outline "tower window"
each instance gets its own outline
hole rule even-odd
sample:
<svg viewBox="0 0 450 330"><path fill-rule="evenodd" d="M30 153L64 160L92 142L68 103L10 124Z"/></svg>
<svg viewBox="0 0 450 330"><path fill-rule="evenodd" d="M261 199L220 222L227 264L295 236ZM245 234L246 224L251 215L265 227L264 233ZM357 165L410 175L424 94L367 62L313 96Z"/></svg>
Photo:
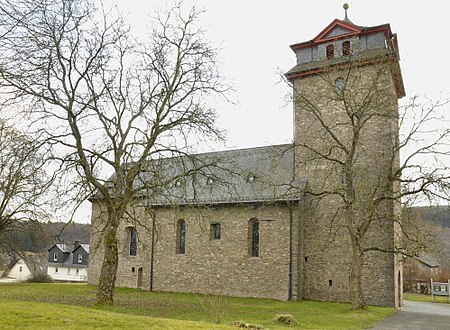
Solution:
<svg viewBox="0 0 450 330"><path fill-rule="evenodd" d="M330 44L326 46L326 57L327 59L331 59L334 58L334 45L332 44Z"/></svg>
<svg viewBox="0 0 450 330"><path fill-rule="evenodd" d="M186 232L186 224L184 220L180 219L177 223L177 227L176 244L176 253L179 254L185 254L185 250Z"/></svg>
<svg viewBox="0 0 450 330"><path fill-rule="evenodd" d="M134 227L130 227L129 230L129 255L132 256L136 256L137 252L137 232L135 228Z"/></svg>
<svg viewBox="0 0 450 330"><path fill-rule="evenodd" d="M83 258L82 254L78 254L77 256L78 260L78 263L82 263L82 256Z"/></svg>
<svg viewBox="0 0 450 330"><path fill-rule="evenodd" d="M350 55L351 52L350 41L344 41L342 44L342 52L343 56L347 56Z"/></svg>
<svg viewBox="0 0 450 330"><path fill-rule="evenodd" d="M213 240L220 240L221 238L221 227L220 223L214 223L210 225L210 239Z"/></svg>
<svg viewBox="0 0 450 330"><path fill-rule="evenodd" d="M249 256L254 257L258 257L259 255L259 221L255 218L254 218L249 221L248 228L248 234L249 252Z"/></svg>

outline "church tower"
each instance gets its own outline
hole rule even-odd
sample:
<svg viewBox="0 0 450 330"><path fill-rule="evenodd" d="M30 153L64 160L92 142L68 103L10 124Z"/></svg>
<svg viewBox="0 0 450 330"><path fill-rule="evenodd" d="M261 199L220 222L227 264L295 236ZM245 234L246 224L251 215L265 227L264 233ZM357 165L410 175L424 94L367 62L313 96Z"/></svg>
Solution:
<svg viewBox="0 0 450 330"><path fill-rule="evenodd" d="M389 23L372 27L357 26L347 18L348 5L344 5L345 16L343 20L336 19L314 38L291 46L296 55L297 63L286 75L293 87L294 118L295 172L297 179L306 179L308 183L303 200L300 222L299 263L297 297L301 299L347 301L399 307L402 300L402 274L400 258L394 251L400 247L401 236L399 232L400 206L395 197L400 187L394 176L399 164L398 133L398 99L405 95L399 63L399 54L396 34L392 33ZM363 296L357 294L358 285Z"/></svg>

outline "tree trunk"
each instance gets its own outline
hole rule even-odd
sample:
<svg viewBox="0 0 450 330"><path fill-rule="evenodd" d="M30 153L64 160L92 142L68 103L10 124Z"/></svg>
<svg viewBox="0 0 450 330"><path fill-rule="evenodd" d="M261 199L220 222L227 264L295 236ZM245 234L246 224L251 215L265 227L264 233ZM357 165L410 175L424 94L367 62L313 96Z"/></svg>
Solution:
<svg viewBox="0 0 450 330"><path fill-rule="evenodd" d="M363 254L362 250L361 245L357 237L352 237L352 264L350 273L349 278L350 294L352 309L363 309L367 307L367 303L365 301L362 286L363 259Z"/></svg>
<svg viewBox="0 0 450 330"><path fill-rule="evenodd" d="M98 284L96 300L96 304L101 305L105 305L112 304L114 295L115 284L117 271L118 261L118 256L117 235L116 237L117 229L117 225L111 224L108 228L105 234L104 239L104 257ZM116 221L110 221L110 223L116 223Z"/></svg>

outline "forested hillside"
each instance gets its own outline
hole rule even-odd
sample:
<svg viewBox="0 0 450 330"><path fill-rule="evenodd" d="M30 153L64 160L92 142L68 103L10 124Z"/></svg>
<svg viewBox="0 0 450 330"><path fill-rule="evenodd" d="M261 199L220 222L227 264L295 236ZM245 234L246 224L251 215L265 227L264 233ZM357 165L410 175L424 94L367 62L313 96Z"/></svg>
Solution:
<svg viewBox="0 0 450 330"><path fill-rule="evenodd" d="M90 225L71 222L70 224L59 222L55 223L51 222L46 223L26 222L13 230L5 233L0 246L3 252L18 252L23 251L42 252L46 252L49 247L56 243L63 243L63 242L71 244L76 240L78 240L82 243L89 244L90 236Z"/></svg>

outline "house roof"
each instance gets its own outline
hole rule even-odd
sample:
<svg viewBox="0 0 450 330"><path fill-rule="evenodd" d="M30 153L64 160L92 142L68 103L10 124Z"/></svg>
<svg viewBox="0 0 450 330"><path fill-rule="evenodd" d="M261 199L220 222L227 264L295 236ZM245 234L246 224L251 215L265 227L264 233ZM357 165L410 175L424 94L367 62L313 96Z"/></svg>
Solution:
<svg viewBox="0 0 450 330"><path fill-rule="evenodd" d="M269 202L298 200L307 181L294 179L294 156L292 144L284 144L253 148L214 152L181 157L167 158L149 161L143 168L134 182L135 189L140 189L140 197L146 200L147 204L151 206L159 206L203 204L212 204L262 202Z"/></svg>
<svg viewBox="0 0 450 330"><path fill-rule="evenodd" d="M29 255L24 257L23 259L28 268L33 275L46 274L47 272L47 259L45 255L39 254L35 254L37 255Z"/></svg>
<svg viewBox="0 0 450 330"><path fill-rule="evenodd" d="M439 262L432 256L428 255L422 255L424 256L416 257L414 258L423 264L431 268L436 268L440 266Z"/></svg>
<svg viewBox="0 0 450 330"><path fill-rule="evenodd" d="M59 243L51 246L47 251L49 251L55 247L56 246L61 252L70 254L70 253L75 251L80 247L82 247L88 254L89 252L89 244L79 244L79 245L75 247L75 244L71 244Z"/></svg>
<svg viewBox="0 0 450 330"><path fill-rule="evenodd" d="M73 251L74 245L71 244L59 243L51 246L48 250L49 251L56 246L61 252L65 253L69 253Z"/></svg>
<svg viewBox="0 0 450 330"><path fill-rule="evenodd" d="M80 244L72 251L74 252L78 250L79 248L83 248L89 255L89 244Z"/></svg>
<svg viewBox="0 0 450 330"><path fill-rule="evenodd" d="M346 20L335 19L314 38L312 40L295 44L290 46L293 51L304 48L309 48L315 45L341 39L364 34L370 34L379 32L383 32L389 40L395 35L392 32L389 24L386 24L370 27L359 26L354 24L350 21L348 19Z"/></svg>

